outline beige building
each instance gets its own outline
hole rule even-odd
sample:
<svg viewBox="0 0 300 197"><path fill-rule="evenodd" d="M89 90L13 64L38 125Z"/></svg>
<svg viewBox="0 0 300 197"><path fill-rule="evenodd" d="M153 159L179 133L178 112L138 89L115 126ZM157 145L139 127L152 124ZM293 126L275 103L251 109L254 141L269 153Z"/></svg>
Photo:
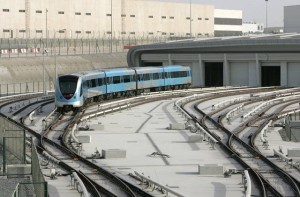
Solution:
<svg viewBox="0 0 300 197"><path fill-rule="evenodd" d="M190 36L191 32L193 37L213 36L215 32L215 10L213 5L194 4L170 2L163 2L152 0L76 0L76 4L73 0L0 0L0 16L1 20L0 29L0 37L5 38L51 38L55 37L66 38L96 38L100 37L113 35L117 37L122 36L133 36L137 37L146 36L166 36L183 37ZM240 21L242 16L241 11L223 11L217 10L218 17L230 14L227 18L237 17ZM233 28L234 32L240 28Z"/></svg>

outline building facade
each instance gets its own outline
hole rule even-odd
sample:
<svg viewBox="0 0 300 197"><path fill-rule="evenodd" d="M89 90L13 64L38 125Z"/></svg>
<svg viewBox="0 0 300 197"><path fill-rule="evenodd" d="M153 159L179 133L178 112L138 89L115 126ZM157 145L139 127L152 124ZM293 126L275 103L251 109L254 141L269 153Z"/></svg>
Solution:
<svg viewBox="0 0 300 197"><path fill-rule="evenodd" d="M297 5L293 6L285 6L284 9L284 32L287 33L300 33L300 20L299 22L300 14L300 5Z"/></svg>
<svg viewBox="0 0 300 197"><path fill-rule="evenodd" d="M264 33L264 25L262 23L250 22L243 22L242 26L242 30L243 34L259 34Z"/></svg>
<svg viewBox="0 0 300 197"><path fill-rule="evenodd" d="M215 10L213 5L194 4L173 2L162 2L154 0L144 1L146 0L87 0L77 0L75 4L73 0L21 0L0 0L0 18L3 19L0 25L0 38L52 38L56 37L65 38L95 38L114 35L114 37L125 36L143 37L150 36L187 37L202 37L214 36L216 30L217 34L221 31L227 31L231 34L237 31L241 32L241 24L242 16L241 11L225 10Z"/></svg>

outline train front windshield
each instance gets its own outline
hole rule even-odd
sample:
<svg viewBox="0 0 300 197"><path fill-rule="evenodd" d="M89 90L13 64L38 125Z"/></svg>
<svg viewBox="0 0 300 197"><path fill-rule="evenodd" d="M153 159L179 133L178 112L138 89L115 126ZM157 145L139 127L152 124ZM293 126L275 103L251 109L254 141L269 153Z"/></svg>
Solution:
<svg viewBox="0 0 300 197"><path fill-rule="evenodd" d="M68 99L72 98L76 91L77 87L78 77L74 76L61 76L63 77L59 77L59 87L62 94L64 98Z"/></svg>

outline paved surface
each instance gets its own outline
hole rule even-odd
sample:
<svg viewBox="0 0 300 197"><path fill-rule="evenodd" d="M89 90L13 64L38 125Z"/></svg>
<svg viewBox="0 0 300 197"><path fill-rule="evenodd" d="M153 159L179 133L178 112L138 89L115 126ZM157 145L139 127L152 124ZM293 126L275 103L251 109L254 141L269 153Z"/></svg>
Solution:
<svg viewBox="0 0 300 197"><path fill-rule="evenodd" d="M239 166L222 151L213 148L206 142L189 142L189 137L193 135L190 131L184 130L168 130L169 123L185 123L185 120L173 108L174 101L170 100L165 101L160 101L144 105L105 116L92 119L88 124L91 125L100 123L104 126L104 130L82 131L78 135L90 135L92 139L92 143L84 144L82 154L89 156L94 153L96 149L101 153L102 150L113 149L121 149L126 150L126 158L102 159L96 161L98 165L105 166L125 177L130 173L138 172L167 187L186 196L199 196L200 193L205 192L206 196L243 196L244 189L241 184L242 178L241 174L234 175L227 179L222 175L199 175L198 170L198 164L219 164L224 166L225 170L235 168ZM152 156L153 152L157 152L168 155L170 157Z"/></svg>

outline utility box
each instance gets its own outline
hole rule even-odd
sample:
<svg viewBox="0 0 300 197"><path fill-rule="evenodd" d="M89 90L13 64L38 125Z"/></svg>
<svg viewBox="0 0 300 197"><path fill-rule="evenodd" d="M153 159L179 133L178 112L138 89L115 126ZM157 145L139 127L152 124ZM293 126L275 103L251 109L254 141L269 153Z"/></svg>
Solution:
<svg viewBox="0 0 300 197"><path fill-rule="evenodd" d="M87 135L89 136L76 136L80 143L91 143L91 136Z"/></svg>
<svg viewBox="0 0 300 197"><path fill-rule="evenodd" d="M200 165L198 166L199 174L202 175L223 175L224 173L224 167L222 165L214 164L203 164L205 165Z"/></svg>
<svg viewBox="0 0 300 197"><path fill-rule="evenodd" d="M300 149L298 148L292 148L294 149L290 149L286 150L288 151L288 157L300 157Z"/></svg>
<svg viewBox="0 0 300 197"><path fill-rule="evenodd" d="M169 125L169 129L172 130L185 130L185 124L181 123L172 123Z"/></svg>
<svg viewBox="0 0 300 197"><path fill-rule="evenodd" d="M202 142L203 141L203 137L201 135L197 134L195 135L193 135L189 136L188 141L189 143Z"/></svg>
<svg viewBox="0 0 300 197"><path fill-rule="evenodd" d="M126 158L126 150L118 149L104 149L103 151L102 149L102 154L103 158L107 159L120 158Z"/></svg>

